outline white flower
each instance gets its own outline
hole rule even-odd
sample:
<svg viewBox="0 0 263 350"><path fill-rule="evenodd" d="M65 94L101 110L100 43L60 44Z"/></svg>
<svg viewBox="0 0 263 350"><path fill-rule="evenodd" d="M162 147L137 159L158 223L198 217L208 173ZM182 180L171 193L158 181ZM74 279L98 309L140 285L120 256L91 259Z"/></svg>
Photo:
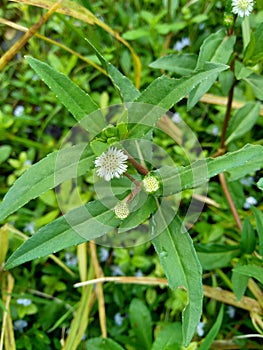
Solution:
<svg viewBox="0 0 263 350"><path fill-rule="evenodd" d="M119 202L115 207L114 210L116 215L119 219L123 219L127 218L130 212L129 208L128 207L127 203L123 202Z"/></svg>
<svg viewBox="0 0 263 350"><path fill-rule="evenodd" d="M241 17L248 16L249 16L253 9L254 1L252 0L233 0L232 3L232 11L235 15L236 14Z"/></svg>
<svg viewBox="0 0 263 350"><path fill-rule="evenodd" d="M160 186L159 187L159 182L157 178L155 176L147 175L143 180L143 184L145 191L149 193L153 193L157 191L158 190Z"/></svg>
<svg viewBox="0 0 263 350"><path fill-rule="evenodd" d="M95 161L95 167L98 168L96 172L98 176L103 177L106 181L110 181L113 177L119 178L121 174L122 174L127 170L127 166L126 162L128 158L127 155L125 155L123 151L118 149L114 147L110 147L108 150L101 154L101 156L97 157Z"/></svg>

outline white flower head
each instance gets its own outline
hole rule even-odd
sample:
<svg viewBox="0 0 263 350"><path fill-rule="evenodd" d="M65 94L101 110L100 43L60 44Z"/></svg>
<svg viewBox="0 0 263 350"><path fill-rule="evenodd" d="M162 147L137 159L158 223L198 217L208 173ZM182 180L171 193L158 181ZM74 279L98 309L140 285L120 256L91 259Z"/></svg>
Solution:
<svg viewBox="0 0 263 350"><path fill-rule="evenodd" d="M253 9L254 1L252 0L232 0L232 11L235 15L236 14L241 17L248 16L249 16Z"/></svg>
<svg viewBox="0 0 263 350"><path fill-rule="evenodd" d="M113 177L119 178L121 174L122 174L127 171L127 166L126 162L128 158L128 156L124 154L124 152L114 147L110 147L110 148L95 159L95 167L97 168L96 172L99 177L103 177L106 181L110 181Z"/></svg>
<svg viewBox="0 0 263 350"><path fill-rule="evenodd" d="M156 177L151 175L147 175L143 180L143 184L144 188L147 193L152 193L156 192L159 188L160 186L159 181Z"/></svg>
<svg viewBox="0 0 263 350"><path fill-rule="evenodd" d="M129 208L126 202L119 202L115 207L114 209L115 213L115 214L119 219L123 219L127 218L130 212Z"/></svg>

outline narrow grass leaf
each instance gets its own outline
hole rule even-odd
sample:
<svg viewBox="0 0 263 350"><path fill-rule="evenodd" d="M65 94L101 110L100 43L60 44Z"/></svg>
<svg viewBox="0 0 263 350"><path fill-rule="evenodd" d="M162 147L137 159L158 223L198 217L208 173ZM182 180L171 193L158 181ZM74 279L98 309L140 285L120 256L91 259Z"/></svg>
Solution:
<svg viewBox="0 0 263 350"><path fill-rule="evenodd" d="M218 334L221 326L222 324L224 312L224 305L223 303L218 314L218 316L214 324L207 335L205 339L198 348L198 350L207 350L211 349L211 345L214 340Z"/></svg>
<svg viewBox="0 0 263 350"><path fill-rule="evenodd" d="M256 227L259 240L259 253L262 257L263 255L263 214L260 210L255 207L252 208L256 219Z"/></svg>

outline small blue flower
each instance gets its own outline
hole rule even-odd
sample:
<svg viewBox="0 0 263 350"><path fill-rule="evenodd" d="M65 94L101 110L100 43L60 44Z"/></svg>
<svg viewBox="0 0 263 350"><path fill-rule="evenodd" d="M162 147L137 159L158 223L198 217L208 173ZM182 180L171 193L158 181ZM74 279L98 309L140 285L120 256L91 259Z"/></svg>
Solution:
<svg viewBox="0 0 263 350"><path fill-rule="evenodd" d="M134 276L135 275L137 277L143 277L144 276L142 271L139 269L135 272Z"/></svg>
<svg viewBox="0 0 263 350"><path fill-rule="evenodd" d="M32 165L32 161L30 160L24 160L26 161L22 164L25 166L29 166L28 167Z"/></svg>
<svg viewBox="0 0 263 350"><path fill-rule="evenodd" d="M69 252L66 252L65 255L66 265L70 267L74 267L77 266L78 262L78 259L76 255Z"/></svg>
<svg viewBox="0 0 263 350"><path fill-rule="evenodd" d="M228 308L226 312L229 316L230 318L234 318L236 310L235 309L233 306L228 306Z"/></svg>
<svg viewBox="0 0 263 350"><path fill-rule="evenodd" d="M19 331L21 331L28 326L28 322L24 320L16 320L14 323L14 330Z"/></svg>
<svg viewBox="0 0 263 350"><path fill-rule="evenodd" d="M20 305L27 306L31 305L32 303L33 302L29 299L25 298L21 298L17 299L16 303Z"/></svg>
<svg viewBox="0 0 263 350"><path fill-rule="evenodd" d="M246 209L250 209L251 207L252 206L257 204L257 200L252 196L250 196L246 198L245 202L243 207Z"/></svg>
<svg viewBox="0 0 263 350"><path fill-rule="evenodd" d="M112 273L112 276L118 276L118 275L122 276L123 274L123 272L120 267L116 265L112 265L110 268Z"/></svg>
<svg viewBox="0 0 263 350"><path fill-rule="evenodd" d="M174 50L178 51L182 51L183 48L187 46L190 46L190 39L187 37L182 38L180 41L178 41L176 42L173 48Z"/></svg>
<svg viewBox="0 0 263 350"><path fill-rule="evenodd" d="M205 332L204 331L205 322L202 322L200 321L196 328L196 331L199 337L203 337Z"/></svg>
<svg viewBox="0 0 263 350"><path fill-rule="evenodd" d="M182 119L179 113L177 112L175 112L172 117L172 121L176 123L177 124L179 124L182 120Z"/></svg>
<svg viewBox="0 0 263 350"><path fill-rule="evenodd" d="M219 132L219 130L218 126L214 125L211 132L213 134L211 135L218 136Z"/></svg>
<svg viewBox="0 0 263 350"><path fill-rule="evenodd" d="M124 317L123 316L122 317L120 313L116 313L114 317L114 321L117 326L121 326L123 322Z"/></svg>
<svg viewBox="0 0 263 350"><path fill-rule="evenodd" d="M254 184L255 181L253 177L251 176L247 177L246 177L240 180L241 184L245 185L246 186L252 186L250 185Z"/></svg>
<svg viewBox="0 0 263 350"><path fill-rule="evenodd" d="M109 256L109 250L105 248L101 248L99 252L99 258L100 262L106 262Z"/></svg>
<svg viewBox="0 0 263 350"><path fill-rule="evenodd" d="M14 110L13 113L15 117L19 117L23 115L24 111L24 106L20 105L17 105Z"/></svg>
<svg viewBox="0 0 263 350"><path fill-rule="evenodd" d="M25 224L23 231L25 232L29 232L31 235L35 233L35 224L34 222L30 222L30 223Z"/></svg>

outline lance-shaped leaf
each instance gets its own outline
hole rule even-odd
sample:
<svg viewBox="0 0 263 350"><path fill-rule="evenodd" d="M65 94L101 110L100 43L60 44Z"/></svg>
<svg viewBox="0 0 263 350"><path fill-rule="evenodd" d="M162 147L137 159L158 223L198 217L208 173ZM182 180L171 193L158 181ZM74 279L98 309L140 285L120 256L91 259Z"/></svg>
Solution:
<svg viewBox="0 0 263 350"><path fill-rule="evenodd" d="M195 188L206 182L212 177L220 173L227 172L230 174L229 179L231 181L237 180L247 174L260 169L263 163L263 147L259 145L252 145L248 144L238 151L230 152L222 156L215 158L210 158L197 161L188 166L179 168L167 166L163 167L158 170L158 174L162 180L163 187L161 193L165 196L180 192L180 191L191 188Z"/></svg>
<svg viewBox="0 0 263 350"><path fill-rule="evenodd" d="M31 200L35 198L50 189L69 179L85 174L86 171L92 167L95 157L87 146L88 145L82 143L78 145L62 149L58 151L51 153L40 161L29 168L14 184L5 196L2 203L0 205L0 221L4 219L8 216Z"/></svg>
<svg viewBox="0 0 263 350"><path fill-rule="evenodd" d="M154 106L159 106L165 109L171 108L174 104L178 102L183 98L196 86L201 82L212 74L219 73L224 70L228 69L228 66L223 64L210 63L206 63L203 69L195 72L189 76L178 79L170 78L166 76L162 76L153 81L142 93L135 102L139 102L151 104Z"/></svg>
<svg viewBox="0 0 263 350"><path fill-rule="evenodd" d="M200 83L212 75L216 78L221 71L228 69L228 66L223 64L207 63L202 70L194 72L189 76L178 79L170 78L166 76L162 76L153 81L141 94L132 104L128 106L130 128L129 129L129 137L140 137L146 133L151 128L152 128L165 112L187 95Z"/></svg>
<svg viewBox="0 0 263 350"><path fill-rule="evenodd" d="M140 93L135 87L129 79L125 76L114 66L103 57L103 56L95 47L91 42L91 41L86 38L86 40L91 49L93 50L99 59L104 68L107 72L115 87L122 98L124 102L130 102L132 101L140 95Z"/></svg>
<svg viewBox="0 0 263 350"><path fill-rule="evenodd" d="M167 223L166 228L157 237L152 240L156 251L160 259L160 261L168 280L169 287L173 289L180 287L185 289L188 294L188 303L183 312L182 326L183 332L183 338L185 346L188 346L191 340L200 319L202 312L202 298L203 294L202 281L202 270L190 236L183 226L179 218L175 216L170 224ZM158 233L160 226L165 227L166 220L169 207L167 208L162 208L153 220L153 231L157 230Z"/></svg>
<svg viewBox="0 0 263 350"><path fill-rule="evenodd" d="M252 129L252 128L256 122L259 116L260 110L260 103L250 102L246 104L241 108L236 111L229 125L228 132L228 136L225 143L228 144L234 140L241 137L242 136Z"/></svg>
<svg viewBox="0 0 263 350"><path fill-rule="evenodd" d="M89 118L88 122L86 121L89 126L88 130L91 134L93 136L97 135L106 125L104 117L101 113L96 113L96 118L90 113L97 111L98 107L91 97L75 84L65 75L57 71L53 68L47 64L31 57L25 57L30 65L43 80L54 93L59 100L73 115L78 122L85 117L85 119Z"/></svg>
<svg viewBox="0 0 263 350"><path fill-rule="evenodd" d="M156 209L156 203L153 197L148 196L140 206L136 205L133 210L127 218L123 220L118 219L115 213L114 208L118 200L114 196L110 196L99 200L93 201L85 205L72 210L39 230L29 239L19 247L9 259L5 268L9 269L28 261L54 253L70 246L79 244L92 239L95 240L109 233L109 236L103 238L103 242L108 239L117 244L129 240L136 239L145 241L145 237L140 237L140 233L131 233L130 229L135 228L147 219ZM120 194L119 197L123 198L127 195L127 191ZM151 233L149 233L146 239L151 239ZM113 231L113 235L109 232Z"/></svg>
<svg viewBox="0 0 263 350"><path fill-rule="evenodd" d="M28 261L38 258L43 257L56 252L62 249L85 242L85 241L97 238L109 232L119 225L120 220L116 218L114 211L106 207L99 201L93 201L84 206L82 206L73 210L37 231L34 235L19 247L7 261L5 268L9 269Z"/></svg>

